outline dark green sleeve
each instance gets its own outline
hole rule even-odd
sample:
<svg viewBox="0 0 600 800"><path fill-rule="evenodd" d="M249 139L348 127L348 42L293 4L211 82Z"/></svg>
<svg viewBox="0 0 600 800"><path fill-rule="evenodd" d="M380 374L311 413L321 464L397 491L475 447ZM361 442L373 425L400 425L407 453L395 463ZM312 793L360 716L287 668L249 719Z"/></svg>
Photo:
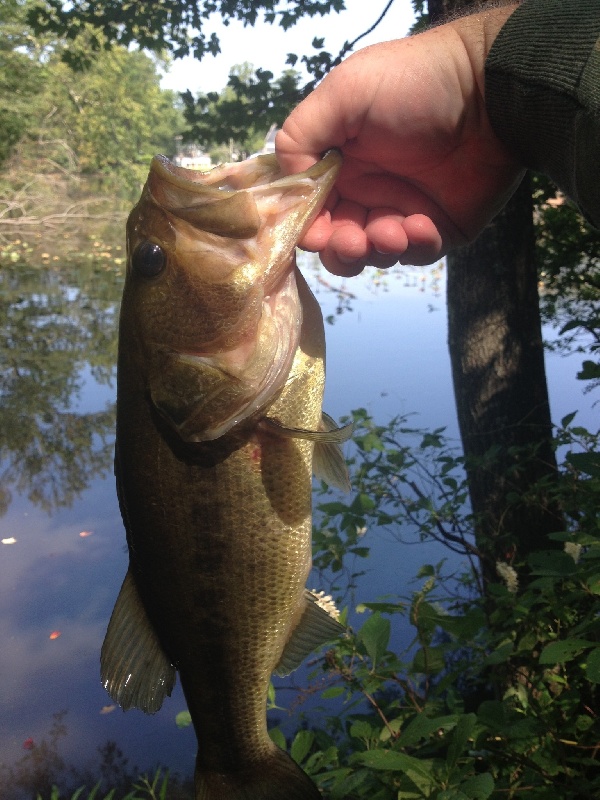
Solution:
<svg viewBox="0 0 600 800"><path fill-rule="evenodd" d="M485 89L487 110L496 134L526 166L548 174L566 194L576 201L583 211L596 225L600 223L600 0L526 0L508 19L493 44L486 63Z"/></svg>

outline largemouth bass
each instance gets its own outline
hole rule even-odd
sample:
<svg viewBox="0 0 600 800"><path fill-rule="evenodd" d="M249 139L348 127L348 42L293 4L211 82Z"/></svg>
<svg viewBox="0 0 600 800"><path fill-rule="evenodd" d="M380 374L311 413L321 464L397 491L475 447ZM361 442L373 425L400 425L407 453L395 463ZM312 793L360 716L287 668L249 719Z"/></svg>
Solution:
<svg viewBox="0 0 600 800"><path fill-rule="evenodd" d="M317 800L320 792L293 760L269 740L266 724L266 699L271 674L291 672L313 648L337 636L344 628L305 586L311 563L311 476L315 468L332 483L344 484L344 468L339 443L350 434L321 413L324 378L324 334L321 310L295 265L295 244L323 203L339 169L341 158L334 150L303 174L282 178L274 155L219 167L206 174L178 168L161 156L154 159L140 200L127 221L128 264L120 318L118 374L116 468L118 493L131 562L108 627L101 657L102 682L121 707L156 712L171 691L178 671L198 740L195 786L197 800Z"/></svg>

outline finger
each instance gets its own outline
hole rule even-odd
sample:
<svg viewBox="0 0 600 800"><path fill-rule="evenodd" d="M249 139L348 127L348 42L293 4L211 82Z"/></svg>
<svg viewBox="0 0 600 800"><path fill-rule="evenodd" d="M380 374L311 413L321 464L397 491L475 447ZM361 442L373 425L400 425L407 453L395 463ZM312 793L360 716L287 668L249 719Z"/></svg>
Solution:
<svg viewBox="0 0 600 800"><path fill-rule="evenodd" d="M387 269L398 263L400 257L395 253L380 253L373 249L368 257L367 265L380 269Z"/></svg>
<svg viewBox="0 0 600 800"><path fill-rule="evenodd" d="M361 273L365 267L370 266L380 269L386 269L391 267L398 262L398 256L395 254L381 254L371 250L367 256L361 258L355 259L342 258L332 247L326 247L320 254L321 261L327 270L338 276L348 277L352 277Z"/></svg>
<svg viewBox="0 0 600 800"><path fill-rule="evenodd" d="M421 266L433 263L445 254L444 243L444 236L430 218L420 214L416 214L405 218L403 225L408 241L408 245L405 252L400 258L400 263Z"/></svg>
<svg viewBox="0 0 600 800"><path fill-rule="evenodd" d="M304 249L315 252L323 250L327 244L333 232L337 228L347 226L353 226L362 230L366 217L366 210L358 204L339 200L337 193L334 189L328 197L324 207L319 213L309 228L299 241L299 245ZM350 249L349 257L354 258L354 249ZM352 240L354 232L349 231L349 235ZM338 241L344 240L342 236Z"/></svg>
<svg viewBox="0 0 600 800"><path fill-rule="evenodd" d="M378 208L373 210L368 214L365 232L374 249L381 254L401 254L406 251L408 244L408 238L404 228L405 217L392 208Z"/></svg>
<svg viewBox="0 0 600 800"><path fill-rule="evenodd" d="M352 261L340 259L337 253L330 247L327 247L319 253L322 263L328 271L335 275L343 277L353 277L361 273L366 265L363 260L356 260Z"/></svg>
<svg viewBox="0 0 600 800"><path fill-rule="evenodd" d="M331 213L325 209L322 209L298 242L298 246L302 249L312 252L317 252L323 250L327 244L332 232L331 219Z"/></svg>

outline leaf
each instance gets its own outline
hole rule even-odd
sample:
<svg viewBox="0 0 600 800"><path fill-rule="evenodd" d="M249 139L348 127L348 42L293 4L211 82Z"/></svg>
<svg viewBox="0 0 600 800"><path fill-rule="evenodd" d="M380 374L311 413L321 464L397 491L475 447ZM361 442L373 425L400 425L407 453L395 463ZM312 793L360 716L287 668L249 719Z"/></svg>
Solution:
<svg viewBox="0 0 600 800"><path fill-rule="evenodd" d="M424 646L417 651L412 663L413 672L426 674L430 675L442 671L445 665L444 656L445 647L430 647Z"/></svg>
<svg viewBox="0 0 600 800"><path fill-rule="evenodd" d="M406 610L406 606L402 603L388 602L367 602L363 603L359 603L356 607L356 613L363 613L368 610L391 614L404 612Z"/></svg>
<svg viewBox="0 0 600 800"><path fill-rule="evenodd" d="M423 712L412 719L402 732L397 743L403 747L408 747L416 745L423 739L427 739L433 733L440 730L450 730L457 724L458 716L454 715L432 718L427 717Z"/></svg>
<svg viewBox="0 0 600 800"><path fill-rule="evenodd" d="M372 769L404 772L406 773L412 771L423 777L433 780L427 765L419 759L410 756L400 752L387 750L370 750L356 755L357 760Z"/></svg>
<svg viewBox="0 0 600 800"><path fill-rule="evenodd" d="M597 363L590 360L583 360L582 369L576 374L576 378L582 380L594 380L600 378L600 364Z"/></svg>
<svg viewBox="0 0 600 800"><path fill-rule="evenodd" d="M304 730L299 730L292 743L290 750L290 754L297 764L301 764L308 754L313 743L314 739L314 734L312 731Z"/></svg>
<svg viewBox="0 0 600 800"><path fill-rule="evenodd" d="M192 724L191 716L188 710L185 710L178 713L175 718L175 721L178 728L183 728L187 727Z"/></svg>
<svg viewBox="0 0 600 800"><path fill-rule="evenodd" d="M350 736L357 739L368 741L376 736L376 732L368 722L364 720L358 719L353 722L350 728Z"/></svg>
<svg viewBox="0 0 600 800"><path fill-rule="evenodd" d="M348 510L348 506L340 502L332 502L328 503L323 503L318 505L318 510L330 516L333 516L346 513Z"/></svg>
<svg viewBox="0 0 600 800"><path fill-rule="evenodd" d="M591 452L575 453L567 453L566 461L579 471L583 472L593 477L600 477L600 453Z"/></svg>
<svg viewBox="0 0 600 800"><path fill-rule="evenodd" d="M567 639L553 642L545 646L539 657L539 664L553 664L564 663L574 658L586 649L594 646L595 643L587 640L579 639Z"/></svg>
<svg viewBox="0 0 600 800"><path fill-rule="evenodd" d="M485 665L496 665L507 662L513 653L514 648L513 643L509 642L499 646L496 650L489 654L485 660Z"/></svg>
<svg viewBox="0 0 600 800"><path fill-rule="evenodd" d="M472 777L460 784L460 789L466 796L472 800L487 800L493 792L495 787L494 779L490 773L483 773Z"/></svg>
<svg viewBox="0 0 600 800"><path fill-rule="evenodd" d="M573 420L577 414L577 410L563 417L561 421L561 425L563 428L567 428Z"/></svg>
<svg viewBox="0 0 600 800"><path fill-rule="evenodd" d="M382 617L379 612L375 612L372 616L368 618L357 635L364 645L366 650L372 661L374 667L381 657L385 654L390 636L391 626L389 620Z"/></svg>
<svg viewBox="0 0 600 800"><path fill-rule="evenodd" d="M457 762L466 747L475 727L477 719L475 714L471 713L460 717L451 739L446 758L446 763L450 771L454 768Z"/></svg>
<svg viewBox="0 0 600 800"><path fill-rule="evenodd" d="M571 556L564 552L548 550L532 553L528 558L528 562L532 573L535 575L558 577L564 577L572 574L577 571L577 566Z"/></svg>
<svg viewBox="0 0 600 800"><path fill-rule="evenodd" d="M589 681L593 683L600 683L600 647L596 647L587 655L586 674Z"/></svg>
<svg viewBox="0 0 600 800"><path fill-rule="evenodd" d="M341 695L346 691L344 687L340 686L334 686L325 690L321 693L321 697L325 699L329 699L337 697Z"/></svg>
<svg viewBox="0 0 600 800"><path fill-rule="evenodd" d="M354 499L350 507L350 510L358 514L370 511L374 509L376 504L372 497L365 493L359 493Z"/></svg>
<svg viewBox="0 0 600 800"><path fill-rule="evenodd" d="M277 727L269 730L268 734L272 741L279 747L284 750L288 749L285 737L281 730Z"/></svg>

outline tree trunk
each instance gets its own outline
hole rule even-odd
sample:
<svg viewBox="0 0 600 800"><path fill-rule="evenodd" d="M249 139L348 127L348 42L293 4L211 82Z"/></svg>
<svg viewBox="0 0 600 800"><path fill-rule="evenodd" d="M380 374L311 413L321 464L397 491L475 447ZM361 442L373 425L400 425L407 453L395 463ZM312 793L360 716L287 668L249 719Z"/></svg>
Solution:
<svg viewBox="0 0 600 800"><path fill-rule="evenodd" d="M475 515L475 534L477 545L484 555L482 567L485 581L497 581L496 562L522 560L532 550L552 547L546 534L565 528L558 506L538 492L531 500L533 486L541 479L556 476L557 468L551 441L551 422L546 380L539 308L530 180L527 176L504 210L484 231L476 241L448 257L448 285L449 345L459 426L465 455L472 508Z"/></svg>

